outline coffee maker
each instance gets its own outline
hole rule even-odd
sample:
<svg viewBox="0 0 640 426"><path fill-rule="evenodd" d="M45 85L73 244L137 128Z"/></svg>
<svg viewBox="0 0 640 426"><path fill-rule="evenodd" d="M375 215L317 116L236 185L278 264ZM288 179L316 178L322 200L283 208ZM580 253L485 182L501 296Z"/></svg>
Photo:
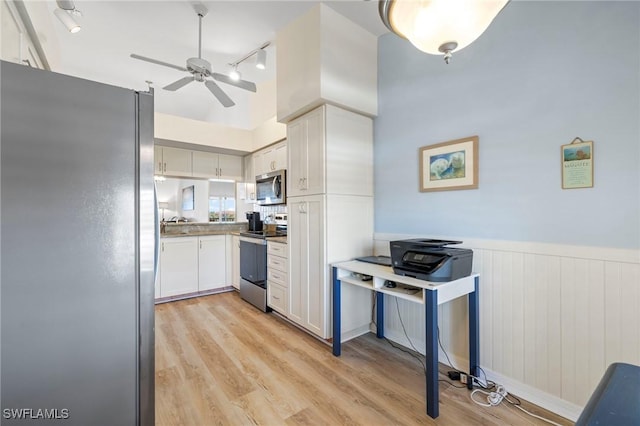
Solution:
<svg viewBox="0 0 640 426"><path fill-rule="evenodd" d="M260 218L260 212L246 212L246 217L248 221L248 230L251 231L262 231L263 229L263 222Z"/></svg>

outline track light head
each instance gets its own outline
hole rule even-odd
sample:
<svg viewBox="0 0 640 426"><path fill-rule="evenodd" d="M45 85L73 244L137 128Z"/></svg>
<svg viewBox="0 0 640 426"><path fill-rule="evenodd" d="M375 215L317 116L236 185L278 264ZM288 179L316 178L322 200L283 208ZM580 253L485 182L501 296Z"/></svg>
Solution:
<svg viewBox="0 0 640 426"><path fill-rule="evenodd" d="M229 76L233 81L238 81L241 79L241 75L239 71L237 69L237 65L234 65L234 67L232 71L230 71Z"/></svg>
<svg viewBox="0 0 640 426"><path fill-rule="evenodd" d="M256 59L256 68L262 70L266 69L266 51L263 49L259 49L257 50Z"/></svg>
<svg viewBox="0 0 640 426"><path fill-rule="evenodd" d="M58 8L53 11L55 15L62 23L70 33L76 33L80 31L81 27L75 20L68 11Z"/></svg>

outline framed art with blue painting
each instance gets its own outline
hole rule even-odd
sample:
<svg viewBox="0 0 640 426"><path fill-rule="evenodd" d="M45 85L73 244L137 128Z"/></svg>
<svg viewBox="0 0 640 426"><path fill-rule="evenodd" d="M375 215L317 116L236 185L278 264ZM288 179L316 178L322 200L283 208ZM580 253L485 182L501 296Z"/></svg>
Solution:
<svg viewBox="0 0 640 426"><path fill-rule="evenodd" d="M420 148L420 192L452 190L478 189L478 136L469 137L431 145Z"/></svg>

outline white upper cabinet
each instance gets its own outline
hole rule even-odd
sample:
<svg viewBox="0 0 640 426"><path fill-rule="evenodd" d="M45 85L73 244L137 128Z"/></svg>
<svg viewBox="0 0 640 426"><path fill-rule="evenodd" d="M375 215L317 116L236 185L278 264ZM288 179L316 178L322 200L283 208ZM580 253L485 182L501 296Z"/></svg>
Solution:
<svg viewBox="0 0 640 426"><path fill-rule="evenodd" d="M325 177L324 173L325 167L324 107L320 107L289 123L288 128L288 148L290 160L288 170L287 185L287 197L318 194L325 193Z"/></svg>
<svg viewBox="0 0 640 426"><path fill-rule="evenodd" d="M192 164L193 168L192 172L192 176L197 177L203 177L218 176L218 154L207 152L192 152Z"/></svg>
<svg viewBox="0 0 640 426"><path fill-rule="evenodd" d="M373 196L373 151L372 147L373 125L370 118L330 105L326 105L318 108L288 123L288 143L289 159L287 196L291 197L326 193L332 194Z"/></svg>
<svg viewBox="0 0 640 426"><path fill-rule="evenodd" d="M192 152L188 150L170 147L154 146L155 168L155 173L167 176L189 177L192 176Z"/></svg>
<svg viewBox="0 0 640 426"><path fill-rule="evenodd" d="M243 161L242 157L229 155L197 151L192 151L193 167L192 177L194 177L228 179L240 181L243 179Z"/></svg>
<svg viewBox="0 0 640 426"><path fill-rule="evenodd" d="M199 151L194 151L180 148L166 147L156 145L154 148L154 174L159 175L181 177L216 178L242 181L244 177L243 172L243 157L238 156Z"/></svg>
<svg viewBox="0 0 640 426"><path fill-rule="evenodd" d="M287 168L287 141L283 141L278 143L253 154L253 159L254 177L260 175Z"/></svg>
<svg viewBox="0 0 640 426"><path fill-rule="evenodd" d="M288 151L286 142L282 142L277 145L274 149L274 157L273 164L274 170L287 169L287 151Z"/></svg>
<svg viewBox="0 0 640 426"><path fill-rule="evenodd" d="M231 155L222 154L218 154L219 178L236 180L241 181L243 177L243 161L242 157Z"/></svg>
<svg viewBox="0 0 640 426"><path fill-rule="evenodd" d="M295 20L279 31L276 36L277 54L276 60L277 74L277 121L284 123L324 103L329 103L347 108L368 116L377 116L377 37L323 4L319 4L304 15Z"/></svg>

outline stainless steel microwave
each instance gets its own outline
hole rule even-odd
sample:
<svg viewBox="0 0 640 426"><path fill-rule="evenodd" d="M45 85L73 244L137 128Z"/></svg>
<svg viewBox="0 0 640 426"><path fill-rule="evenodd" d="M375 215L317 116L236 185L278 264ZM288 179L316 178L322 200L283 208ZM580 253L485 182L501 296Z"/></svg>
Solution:
<svg viewBox="0 0 640 426"><path fill-rule="evenodd" d="M256 199L258 204L263 205L267 205L286 204L286 170L282 169L274 172L256 176Z"/></svg>

